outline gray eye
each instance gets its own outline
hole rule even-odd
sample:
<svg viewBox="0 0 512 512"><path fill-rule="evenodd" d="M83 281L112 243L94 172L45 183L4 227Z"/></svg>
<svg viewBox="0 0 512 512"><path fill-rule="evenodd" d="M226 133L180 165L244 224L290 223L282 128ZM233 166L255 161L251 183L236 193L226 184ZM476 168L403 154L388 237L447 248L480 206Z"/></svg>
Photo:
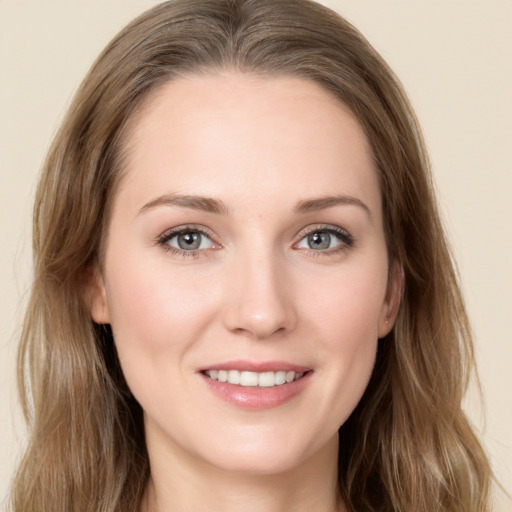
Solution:
<svg viewBox="0 0 512 512"><path fill-rule="evenodd" d="M307 244L310 249L329 249L331 242L331 235L326 232L315 232L307 236Z"/></svg>
<svg viewBox="0 0 512 512"><path fill-rule="evenodd" d="M212 248L213 244L212 241L204 234L198 231L186 230L175 235L170 238L167 243L171 246L184 251L189 251Z"/></svg>
<svg viewBox="0 0 512 512"><path fill-rule="evenodd" d="M297 246L298 248L305 249L321 251L335 248L341 244L340 236L335 233L332 233L327 230L316 230L318 231L313 231L308 234L301 239Z"/></svg>
<svg viewBox="0 0 512 512"><path fill-rule="evenodd" d="M201 236L199 233L189 232L185 232L177 236L177 241L179 248L186 250L191 250L198 249L201 243Z"/></svg>

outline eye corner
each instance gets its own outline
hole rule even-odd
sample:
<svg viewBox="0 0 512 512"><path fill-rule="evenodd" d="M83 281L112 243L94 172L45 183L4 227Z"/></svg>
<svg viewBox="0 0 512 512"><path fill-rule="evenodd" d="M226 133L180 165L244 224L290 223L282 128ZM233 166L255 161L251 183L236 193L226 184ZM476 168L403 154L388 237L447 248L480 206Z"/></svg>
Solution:
<svg viewBox="0 0 512 512"><path fill-rule="evenodd" d="M211 231L203 226L195 225L181 225L166 230L155 239L155 244L168 252L181 257L199 257L202 253L213 250L219 250L222 246L215 239ZM179 237L186 237L181 239Z"/></svg>
<svg viewBox="0 0 512 512"><path fill-rule="evenodd" d="M292 248L296 250L303 250L307 251L315 256L329 256L352 249L356 242L355 238L347 229L333 225L323 224L321 225L311 225L300 231L297 236L298 240L293 244ZM312 247L310 243L318 241L317 247Z"/></svg>

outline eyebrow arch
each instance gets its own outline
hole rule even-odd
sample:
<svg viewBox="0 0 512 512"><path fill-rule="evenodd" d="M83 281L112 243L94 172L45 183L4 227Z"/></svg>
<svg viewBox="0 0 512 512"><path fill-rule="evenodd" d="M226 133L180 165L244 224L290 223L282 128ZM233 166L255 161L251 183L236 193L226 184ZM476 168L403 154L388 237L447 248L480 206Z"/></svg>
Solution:
<svg viewBox="0 0 512 512"><path fill-rule="evenodd" d="M146 203L139 211L140 214L150 209L160 206L175 206L199 210L211 213L224 215L228 213L228 209L225 203L217 199L196 195L169 194L160 196Z"/></svg>
<svg viewBox="0 0 512 512"><path fill-rule="evenodd" d="M368 206L358 198L346 195L336 195L334 196L325 196L317 198L301 200L297 204L294 209L294 213L307 213L316 211L341 205L352 205L360 207L371 217L371 212Z"/></svg>

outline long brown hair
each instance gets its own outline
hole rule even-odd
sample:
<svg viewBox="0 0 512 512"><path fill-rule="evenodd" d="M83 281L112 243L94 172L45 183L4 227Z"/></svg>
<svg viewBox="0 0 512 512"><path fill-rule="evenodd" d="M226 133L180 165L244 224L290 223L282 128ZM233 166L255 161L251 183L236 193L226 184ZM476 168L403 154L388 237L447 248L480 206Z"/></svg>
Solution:
<svg viewBox="0 0 512 512"><path fill-rule="evenodd" d="M137 508L149 478L149 464L144 439L141 408L129 391L119 366L110 328L93 324L84 291L90 270L101 262L112 198L123 169L123 143L128 123L149 91L180 75L227 69L263 75L287 74L315 81L335 95L355 113L369 140L381 184L386 232L390 255L403 268L404 286L401 310L392 333L380 341L376 366L365 395L347 422L340 428L339 489L351 511L488 512L491 472L486 458L460 406L473 364L471 335L456 276L436 206L427 157L417 121L398 80L362 35L340 16L310 0L176 0L153 7L121 31L100 55L79 89L48 154L38 188L34 213L34 280L19 351L19 381L24 409L32 434L12 488L13 511L131 511Z"/></svg>

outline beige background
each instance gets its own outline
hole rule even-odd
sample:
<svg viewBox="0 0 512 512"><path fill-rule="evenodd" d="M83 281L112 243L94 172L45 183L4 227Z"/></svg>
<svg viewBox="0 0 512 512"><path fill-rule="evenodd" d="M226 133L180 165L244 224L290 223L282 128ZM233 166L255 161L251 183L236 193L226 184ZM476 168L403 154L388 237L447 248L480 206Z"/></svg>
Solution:
<svg viewBox="0 0 512 512"><path fill-rule="evenodd" d="M486 423L474 389L467 400L467 411L480 430L498 476L507 490L512 491L512 0L333 0L323 2L337 9L362 30L403 80L422 123L432 158L444 216L458 262L476 337L477 352L485 398ZM20 322L23 301L30 278L30 210L37 173L46 149L71 96L93 59L118 29L138 13L158 2L147 0L0 0L0 270L0 505L6 495L12 471L25 435L17 406L14 379L16 332ZM511 512L512 500L498 495L496 511Z"/></svg>

